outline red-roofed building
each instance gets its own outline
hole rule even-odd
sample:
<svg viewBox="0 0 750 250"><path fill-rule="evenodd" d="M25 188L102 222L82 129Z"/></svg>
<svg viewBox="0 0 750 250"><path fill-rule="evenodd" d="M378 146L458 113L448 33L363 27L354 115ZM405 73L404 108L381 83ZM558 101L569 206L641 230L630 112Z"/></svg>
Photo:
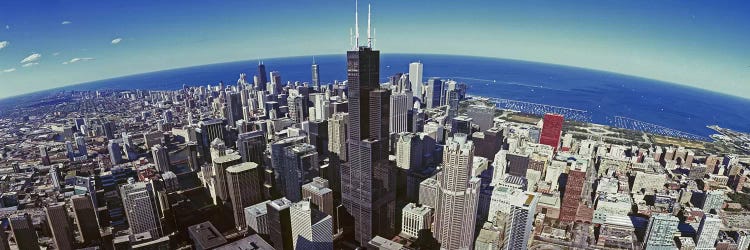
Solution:
<svg viewBox="0 0 750 250"><path fill-rule="evenodd" d="M544 120L541 134L539 143L551 146L557 151L560 141L560 140L564 118L562 115L556 114L545 114L543 120Z"/></svg>

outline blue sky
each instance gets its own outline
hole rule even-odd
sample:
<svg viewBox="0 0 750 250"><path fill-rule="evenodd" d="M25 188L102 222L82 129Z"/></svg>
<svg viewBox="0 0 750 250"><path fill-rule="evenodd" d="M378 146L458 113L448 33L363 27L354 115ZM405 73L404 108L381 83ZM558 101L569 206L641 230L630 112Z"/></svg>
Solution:
<svg viewBox="0 0 750 250"><path fill-rule="evenodd" d="M496 1L492 0L440 1L419 0L399 1L373 0L373 23L377 33L376 47L384 53L432 53L486 56L552 63L603 70L673 82L743 97L750 99L750 1ZM0 98L77 83L150 71L221 62L287 56L343 53L349 46L349 28L353 26L353 1L320 1L312 0L290 1L221 1L221 5L207 4L212 2L187 0L182 1L0 0ZM361 1L361 28L366 27L366 1Z"/></svg>

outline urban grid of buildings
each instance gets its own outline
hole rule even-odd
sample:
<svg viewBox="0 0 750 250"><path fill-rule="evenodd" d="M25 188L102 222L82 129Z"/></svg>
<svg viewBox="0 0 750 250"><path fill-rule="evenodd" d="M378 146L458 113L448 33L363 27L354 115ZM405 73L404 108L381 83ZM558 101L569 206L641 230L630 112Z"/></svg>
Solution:
<svg viewBox="0 0 750 250"><path fill-rule="evenodd" d="M747 249L750 244L750 189L745 183L748 173L748 160L740 155L709 151L700 144L676 145L654 142L645 145L584 132L558 113L539 117L498 109L484 98L467 96L467 85L450 79L424 78L422 62L408 64L408 71L380 80L380 52L373 47L368 14L368 40L361 45L358 26L347 55L346 81L325 83L319 74L320 67L313 60L310 82L282 82L282 72L269 71L261 61L253 78L243 72L235 84L188 86L173 91L115 90L62 92L55 101L30 107L0 120L0 226L0 249L483 249Z"/></svg>

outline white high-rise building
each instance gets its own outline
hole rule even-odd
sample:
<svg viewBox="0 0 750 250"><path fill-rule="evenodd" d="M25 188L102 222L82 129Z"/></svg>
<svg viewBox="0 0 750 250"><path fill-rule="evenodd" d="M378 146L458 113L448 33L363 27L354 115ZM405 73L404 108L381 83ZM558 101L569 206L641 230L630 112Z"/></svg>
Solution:
<svg viewBox="0 0 750 250"><path fill-rule="evenodd" d="M340 113L340 112L332 115L331 119L328 120L328 134L329 138L328 149L332 154L336 154L340 159L346 159L347 157L346 143L348 122L348 113Z"/></svg>
<svg viewBox="0 0 750 250"><path fill-rule="evenodd" d="M706 193L705 194L705 199L703 203L702 209L707 213L709 213L712 209L717 211L717 212L722 209L724 202L724 191L720 190L713 190Z"/></svg>
<svg viewBox="0 0 750 250"><path fill-rule="evenodd" d="M404 93L393 93L390 98L390 106L389 119L390 117L389 132L392 133L398 133L407 131L408 123L408 110L411 109L410 104L410 96Z"/></svg>
<svg viewBox="0 0 750 250"><path fill-rule="evenodd" d="M586 140L582 140L580 143L578 154L586 158L591 158L596 150L595 149L598 144L598 142L593 140L587 139Z"/></svg>
<svg viewBox="0 0 750 250"><path fill-rule="evenodd" d="M559 178L567 166L567 163L562 161L553 160L546 170L544 181L550 184L550 191L554 191L558 190L559 186Z"/></svg>
<svg viewBox="0 0 750 250"><path fill-rule="evenodd" d="M505 178L506 171L507 165L507 156L508 150L499 150L495 155L493 163L492 162L493 168L493 175L491 183L492 186L496 186L498 183L502 182Z"/></svg>
<svg viewBox="0 0 750 250"><path fill-rule="evenodd" d="M310 111L309 121L323 120L327 120L330 116L330 101L326 97L324 93L309 93L309 98L313 104L314 113Z"/></svg>
<svg viewBox="0 0 750 250"><path fill-rule="evenodd" d="M295 123L299 123L305 121L304 113L303 109L307 106L304 99L295 91L290 91L287 99L288 107L288 117Z"/></svg>
<svg viewBox="0 0 750 250"><path fill-rule="evenodd" d="M439 203L436 211L437 217L434 232L442 247L446 249L473 249L475 227L480 186L480 179L471 176L474 154L474 146L472 141L468 140L467 135L462 133L457 133L446 141L443 153L443 170L438 174L439 194Z"/></svg>
<svg viewBox="0 0 750 250"><path fill-rule="evenodd" d="M333 225L331 216L311 207L309 200L304 200L290 205L291 230L294 249L333 249L333 240L332 229Z"/></svg>
<svg viewBox="0 0 750 250"><path fill-rule="evenodd" d="M312 83L313 87L315 90L319 90L320 86L319 70L319 66L315 61L313 56L313 63L311 67L312 73Z"/></svg>
<svg viewBox="0 0 750 250"><path fill-rule="evenodd" d="M405 91L412 92L411 85L409 79L409 74L407 73L403 73L397 80L397 90L402 91L402 92Z"/></svg>
<svg viewBox="0 0 750 250"><path fill-rule="evenodd" d="M421 139L417 134L407 132L403 132L398 134L396 145L396 163L397 167L407 170L412 169L420 168L422 166L423 158L423 146L421 143Z"/></svg>
<svg viewBox="0 0 750 250"><path fill-rule="evenodd" d="M705 250L714 249L716 241L719 235L720 230L722 225L722 221L720 217L716 215L705 213L701 221L697 232L696 245L696 250Z"/></svg>
<svg viewBox="0 0 750 250"><path fill-rule="evenodd" d="M413 238L417 238L420 230L425 229L430 229L430 225L432 224L432 208L422 205L418 205L414 203L408 203L402 210L402 230L400 234L403 236Z"/></svg>
<svg viewBox="0 0 750 250"><path fill-rule="evenodd" d="M61 178L59 174L59 170L58 166L52 166L49 171L49 174L51 178L53 186L57 189L60 189L61 187Z"/></svg>
<svg viewBox="0 0 750 250"><path fill-rule="evenodd" d="M506 232L507 242L504 249L512 250L513 249L524 249L528 248L529 239L531 235L538 197L535 193L526 192L524 193L517 193L510 198L510 212L508 218L508 224L505 228Z"/></svg>
<svg viewBox="0 0 750 250"><path fill-rule="evenodd" d="M675 244L673 238L678 231L677 227L679 223L679 219L671 214L653 214L650 219L644 240L644 250L675 248Z"/></svg>
<svg viewBox="0 0 750 250"><path fill-rule="evenodd" d="M150 232L153 238L158 238L162 236L161 225L160 219L157 213L157 205L151 183L145 182L136 182L131 177L126 184L120 187L120 193L123 201L123 205L132 235L145 232Z"/></svg>
<svg viewBox="0 0 750 250"><path fill-rule="evenodd" d="M412 92L415 98L419 99L421 103L423 99L423 88L422 82L423 76L423 64L420 62L413 62L409 64L409 78L411 85Z"/></svg>
<svg viewBox="0 0 750 250"><path fill-rule="evenodd" d="M523 194L523 190L510 187L502 185L495 186L491 195L490 204L488 212L488 217L487 221L491 222L495 220L494 216L495 217L498 211L504 214L510 214L511 210L511 198L515 196L519 193Z"/></svg>
<svg viewBox="0 0 750 250"><path fill-rule="evenodd" d="M122 132L121 134L123 143L125 148L131 148L133 147L132 140L130 140L130 137L128 133L126 132Z"/></svg>

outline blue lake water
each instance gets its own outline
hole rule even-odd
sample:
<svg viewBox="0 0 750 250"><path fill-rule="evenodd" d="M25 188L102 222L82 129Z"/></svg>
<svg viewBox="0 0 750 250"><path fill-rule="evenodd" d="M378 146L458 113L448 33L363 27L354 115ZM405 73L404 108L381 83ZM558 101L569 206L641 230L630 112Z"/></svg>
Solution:
<svg viewBox="0 0 750 250"><path fill-rule="evenodd" d="M425 82L428 77L450 78L469 84L468 94L561 106L589 111L592 122L605 124L615 116L622 116L703 136L712 135L712 131L704 126L713 124L746 132L750 131L750 100L670 83L606 72L564 66L521 61L479 57L438 55L381 54L381 77L384 83L389 75L399 72L408 72L408 62L419 61L423 62ZM63 89L135 89L168 90L178 89L184 84L191 86L213 84L222 81L226 84L235 84L241 73L247 73L250 80L257 72L257 60L206 65L147 73L69 86ZM280 71L283 81L311 81L311 57L290 57L288 58L264 59L267 71ZM345 54L316 56L315 60L320 66L321 82L328 83L336 80L343 81L346 77Z"/></svg>

